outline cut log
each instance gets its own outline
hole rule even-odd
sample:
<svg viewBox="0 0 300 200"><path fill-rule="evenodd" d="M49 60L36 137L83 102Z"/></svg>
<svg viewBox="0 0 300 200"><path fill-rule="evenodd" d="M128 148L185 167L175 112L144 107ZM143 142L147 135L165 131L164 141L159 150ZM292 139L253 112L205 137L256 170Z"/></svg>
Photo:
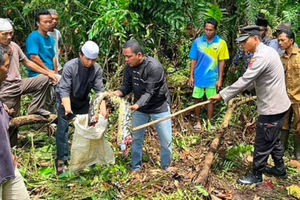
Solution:
<svg viewBox="0 0 300 200"><path fill-rule="evenodd" d="M10 119L9 127L20 127L20 126L33 124L40 123L50 123L56 120L57 116L58 115L51 114L50 116L46 118L42 116L38 115L32 115L22 116L16 117L11 120Z"/></svg>
<svg viewBox="0 0 300 200"><path fill-rule="evenodd" d="M206 156L205 157L204 164L202 168L195 181L200 184L204 186L205 186L208 180L210 170L215 153L219 147L220 141L227 129L233 112L237 107L245 103L252 101L256 99L256 95L252 97L244 98L234 98L229 101L227 111L224 118L223 122L217 136L214 138L211 144L208 152ZM238 102L236 101L239 100Z"/></svg>

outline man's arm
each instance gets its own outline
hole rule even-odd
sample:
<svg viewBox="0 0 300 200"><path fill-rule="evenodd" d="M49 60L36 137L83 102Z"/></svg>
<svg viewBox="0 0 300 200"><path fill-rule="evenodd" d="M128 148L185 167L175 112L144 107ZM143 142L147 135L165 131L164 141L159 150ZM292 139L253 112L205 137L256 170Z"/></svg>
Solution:
<svg viewBox="0 0 300 200"><path fill-rule="evenodd" d="M43 62L39 56L35 54L31 54L29 55L31 60L35 63L42 68L46 70L48 70L48 68Z"/></svg>
<svg viewBox="0 0 300 200"><path fill-rule="evenodd" d="M253 60L252 58L252 63L249 64L249 67L251 64L251 68L248 68L242 77L241 77L234 83L228 87L224 89L219 93L223 99L227 102L237 94L244 90L246 88L250 86L261 74L265 69L267 67L267 63L263 57L254 55Z"/></svg>
<svg viewBox="0 0 300 200"><path fill-rule="evenodd" d="M23 62L23 64L34 71L42 74L49 77L55 84L58 82L57 77L55 76L53 71L48 69L49 68L43 69L45 68L40 67L35 63L26 58Z"/></svg>
<svg viewBox="0 0 300 200"><path fill-rule="evenodd" d="M219 78L216 86L218 91L219 90L220 90L222 86L223 82L223 78L225 65L225 60L220 60L219 63Z"/></svg>
<svg viewBox="0 0 300 200"><path fill-rule="evenodd" d="M59 92L62 103L65 109L65 113L66 115L72 113L70 95L71 91L72 79L72 70L71 66L65 66L63 75L62 76L60 80L59 86Z"/></svg>
<svg viewBox="0 0 300 200"><path fill-rule="evenodd" d="M54 55L53 60L54 71L57 75L58 73L58 66L56 57Z"/></svg>
<svg viewBox="0 0 300 200"><path fill-rule="evenodd" d="M60 100L62 100L62 103L64 107L65 111L65 115L72 114L73 113L71 107L71 102L69 97L64 97Z"/></svg>
<svg viewBox="0 0 300 200"><path fill-rule="evenodd" d="M191 63L190 76L189 83L190 87L192 87L193 89L194 85L194 74L195 68L197 61L193 59L192 59Z"/></svg>

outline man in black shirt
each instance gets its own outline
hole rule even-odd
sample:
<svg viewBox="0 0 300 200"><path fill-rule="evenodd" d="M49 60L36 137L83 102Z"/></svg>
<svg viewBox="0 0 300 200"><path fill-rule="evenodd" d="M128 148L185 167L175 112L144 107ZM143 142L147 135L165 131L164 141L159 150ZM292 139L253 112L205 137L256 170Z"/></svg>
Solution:
<svg viewBox="0 0 300 200"><path fill-rule="evenodd" d="M151 119L156 120L170 115L170 96L166 81L166 75L160 62L155 58L144 55L144 50L137 40L130 40L123 45L123 54L125 57L126 64L123 84L119 89L113 92L113 94L122 98L133 91L135 104L129 106L133 113L133 120L132 118L133 127L136 127L146 123ZM161 147L161 167L165 170L167 170L171 162L172 148L172 135L171 118L155 125L157 131L159 136ZM132 154L132 171L140 171L142 164L142 151L145 133L145 129L133 133Z"/></svg>
<svg viewBox="0 0 300 200"><path fill-rule="evenodd" d="M58 123L56 136L57 152L57 161L56 165L58 174L60 174L67 171L66 162L69 158L68 131L68 125L69 123L68 118L74 114L87 114L89 110L89 101L90 99L89 94L93 88L96 93L100 93L105 91L104 85L102 81L103 75L103 71L100 65L96 62L99 52L99 47L94 41L87 41L82 47L78 58L75 58L67 62L64 66L63 72L58 87L56 88L56 92L58 115ZM105 117L106 113L105 103L102 103L100 109L101 114Z"/></svg>

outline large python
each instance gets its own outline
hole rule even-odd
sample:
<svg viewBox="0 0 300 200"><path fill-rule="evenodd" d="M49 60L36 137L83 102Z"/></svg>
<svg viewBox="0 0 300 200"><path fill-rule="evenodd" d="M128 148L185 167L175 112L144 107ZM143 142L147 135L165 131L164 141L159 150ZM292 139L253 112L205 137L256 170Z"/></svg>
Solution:
<svg viewBox="0 0 300 200"><path fill-rule="evenodd" d="M130 104L122 98L116 96L110 97L108 92L103 92L105 93L98 93L95 97L90 106L89 115L89 126L91 126L95 125L98 121L98 116L100 112L100 105L102 101L106 98L111 102L115 109L119 111L118 120L118 124L117 143L125 154L128 153L128 146L132 143L132 139L131 135L132 131L131 116L131 112L129 108Z"/></svg>

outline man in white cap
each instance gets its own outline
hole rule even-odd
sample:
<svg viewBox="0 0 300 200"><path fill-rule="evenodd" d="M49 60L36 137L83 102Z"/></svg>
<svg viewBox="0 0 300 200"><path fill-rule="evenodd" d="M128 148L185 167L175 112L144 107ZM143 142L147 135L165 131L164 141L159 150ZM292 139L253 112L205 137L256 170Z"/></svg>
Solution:
<svg viewBox="0 0 300 200"><path fill-rule="evenodd" d="M20 115L20 109L21 95L30 93L33 95L33 99L28 109L28 114L39 114L45 116L50 115L50 112L42 109L45 103L46 96L45 95L48 89L49 81L49 77L53 82L57 82L57 78L54 76L54 72L48 69L48 70L42 68L33 62L29 60L18 45L12 41L12 39L14 32L12 25L8 19L0 18L0 45L7 49L10 56L10 62L8 75L1 86L0 91L0 99L9 109L13 109L14 111L11 116L15 117ZM20 71L20 62L32 70L41 74L33 78L26 78L22 79ZM10 136L11 146L15 146L17 143L17 136L18 132L17 128L14 127L10 129Z"/></svg>
<svg viewBox="0 0 300 200"><path fill-rule="evenodd" d="M99 47L94 41L87 41L80 50L79 54L79 58L75 58L69 61L64 65L64 69L58 87L56 88L56 92L58 115L58 123L56 136L57 152L57 158L56 163L57 173L60 174L68 170L66 165L69 158L68 133L68 126L70 117L75 114L87 114L89 110L89 101L90 99L89 94L92 89L97 93L105 92L104 85L102 80L103 76L103 71L99 64L95 62L99 53ZM106 110L102 104L100 111L105 117Z"/></svg>
<svg viewBox="0 0 300 200"><path fill-rule="evenodd" d="M220 91L220 93L210 98L210 100L214 103L223 99L227 102L237 94L254 85L257 96L257 110L259 115L257 124L254 148L253 167L253 174L238 179L238 183L249 185L262 183L263 180L262 175L264 173L286 179L287 175L283 160L284 152L283 148L280 142L280 132L282 128L285 114L290 107L291 103L288 97L285 84L285 76L283 67L278 54L273 48L267 46L261 42L260 30L258 26L249 26L241 29L243 34L236 40L241 43L244 50L253 53L253 56L245 73L234 83L228 87ZM273 161L274 159L275 168L269 168L266 166L269 155L272 155ZM276 169L276 173L274 173L274 169Z"/></svg>
<svg viewBox="0 0 300 200"><path fill-rule="evenodd" d="M57 11L54 9L48 9L49 13L51 14L52 20L52 25L48 33L47 34L53 38L55 42L55 56L57 61L57 65L59 74L63 73L62 72L62 67L60 63L59 62L59 55L61 52L63 48L63 41L62 36L59 30L57 29L56 28L58 24L59 20L59 16Z"/></svg>

